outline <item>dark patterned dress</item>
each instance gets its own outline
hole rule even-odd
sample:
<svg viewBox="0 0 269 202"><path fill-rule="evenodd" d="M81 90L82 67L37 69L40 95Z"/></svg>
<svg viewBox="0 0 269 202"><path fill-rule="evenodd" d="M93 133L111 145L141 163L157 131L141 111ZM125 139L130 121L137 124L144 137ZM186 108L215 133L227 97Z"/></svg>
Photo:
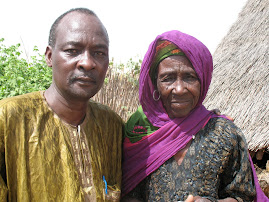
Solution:
<svg viewBox="0 0 269 202"><path fill-rule="evenodd" d="M239 201L253 201L256 193L250 165L248 158L247 145L242 133L231 121L221 118L212 118L202 130L197 133L188 150L181 164L179 166L173 157L168 160L154 172L146 178L132 191L127 196L138 199L142 201L184 201L189 194L205 197L212 201L229 197L235 198Z"/></svg>

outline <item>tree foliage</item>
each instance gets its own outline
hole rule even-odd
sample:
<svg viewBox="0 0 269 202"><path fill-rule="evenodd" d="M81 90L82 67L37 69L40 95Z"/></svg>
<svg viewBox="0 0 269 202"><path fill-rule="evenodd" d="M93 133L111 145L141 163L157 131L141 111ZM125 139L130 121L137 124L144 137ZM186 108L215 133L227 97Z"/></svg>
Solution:
<svg viewBox="0 0 269 202"><path fill-rule="evenodd" d="M33 51L37 54L31 57L29 62L25 59L21 57L22 52L20 50L20 44L14 45L7 47L3 44L4 40L3 37L0 41L0 99L13 96L35 91L44 90L50 86L52 78L52 70L46 64L44 56L40 55L36 46Z"/></svg>

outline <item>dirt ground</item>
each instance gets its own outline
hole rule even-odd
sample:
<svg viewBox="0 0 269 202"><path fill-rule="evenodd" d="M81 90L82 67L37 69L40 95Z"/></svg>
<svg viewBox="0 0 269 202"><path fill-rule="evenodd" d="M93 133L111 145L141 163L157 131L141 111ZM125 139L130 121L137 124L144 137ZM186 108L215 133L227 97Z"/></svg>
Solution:
<svg viewBox="0 0 269 202"><path fill-rule="evenodd" d="M259 167L255 164L254 165L256 170L257 176L259 180L259 183L263 191L268 198L269 198L269 171L268 171L265 169L263 169Z"/></svg>

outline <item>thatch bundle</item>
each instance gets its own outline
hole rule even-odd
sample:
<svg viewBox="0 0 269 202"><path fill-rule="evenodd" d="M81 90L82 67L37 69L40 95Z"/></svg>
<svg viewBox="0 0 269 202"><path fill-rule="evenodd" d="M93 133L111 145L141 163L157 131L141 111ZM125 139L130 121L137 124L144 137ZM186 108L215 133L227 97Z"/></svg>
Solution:
<svg viewBox="0 0 269 202"><path fill-rule="evenodd" d="M135 112L138 107L139 103L138 96L138 85L137 80L138 80L137 76L130 74L132 73L126 74L118 73L117 71L113 71L113 67L111 65L108 70L105 82L103 86L99 92L92 99L100 103L107 105L121 116L125 122L133 112Z"/></svg>
<svg viewBox="0 0 269 202"><path fill-rule="evenodd" d="M222 113L229 115L235 118L235 124L240 127L245 135L249 145L249 149L256 152L258 150L269 150L269 56L269 0L249 0L241 12L238 18L222 41L218 46L213 56L214 60L214 70L212 82L206 99L204 104L209 108L219 108Z"/></svg>

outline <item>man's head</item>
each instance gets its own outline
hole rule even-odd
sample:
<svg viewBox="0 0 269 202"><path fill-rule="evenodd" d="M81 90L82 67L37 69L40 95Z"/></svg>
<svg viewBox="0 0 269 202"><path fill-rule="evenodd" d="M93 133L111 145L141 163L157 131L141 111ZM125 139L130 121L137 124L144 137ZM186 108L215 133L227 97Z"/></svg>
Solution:
<svg viewBox="0 0 269 202"><path fill-rule="evenodd" d="M75 100L86 100L95 95L102 86L109 63L109 57L108 53L109 41L106 29L96 15L90 10L83 8L73 9L60 16L53 24L50 32L49 45L46 50L46 61L48 65L53 68L53 84L52 84L59 94L66 99Z"/></svg>
<svg viewBox="0 0 269 202"><path fill-rule="evenodd" d="M59 23L61 20L63 18L68 14L72 12L73 12L77 11L75 12L83 13L87 15L91 15L97 17L97 16L93 11L86 8L75 8L71 9L59 16L54 22L51 27L49 37L48 45L52 47L54 47L56 38L56 28L58 27Z"/></svg>

